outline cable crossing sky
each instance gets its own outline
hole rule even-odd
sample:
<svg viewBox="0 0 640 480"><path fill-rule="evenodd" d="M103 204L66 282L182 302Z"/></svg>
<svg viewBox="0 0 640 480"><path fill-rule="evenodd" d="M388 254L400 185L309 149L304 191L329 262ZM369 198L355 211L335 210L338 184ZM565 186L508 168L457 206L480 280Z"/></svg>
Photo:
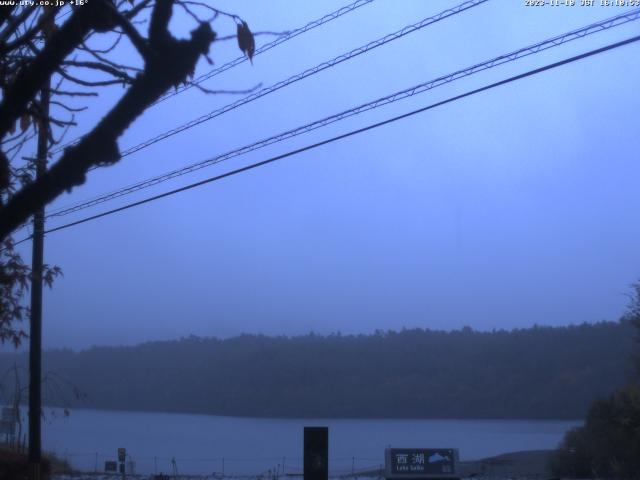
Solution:
<svg viewBox="0 0 640 480"><path fill-rule="evenodd" d="M310 123L202 161L131 185L78 204L52 212L46 218L64 216L155 185L221 162L317 129L376 108L431 90L437 87L491 68L511 62L595 33L607 30L640 19L640 9L635 9L536 43L440 77L431 80Z"/></svg>
<svg viewBox="0 0 640 480"><path fill-rule="evenodd" d="M325 24L357 9L363 6L371 3L376 0L357 0L352 3L310 22L303 26L285 33L274 40L256 49L254 53L254 57L292 39L317 27ZM150 106L155 105L206 81L248 60L246 56L242 55L206 73L199 76L187 84L166 93ZM58 147L50 152L53 154L60 152L69 146L78 143L82 137L81 136Z"/></svg>
<svg viewBox="0 0 640 480"><path fill-rule="evenodd" d="M270 86L249 95L172 129L164 132L143 142L128 148L121 152L121 158L125 157L172 136L192 128L244 105L306 78L370 51L376 48L452 16L489 1L490 0L468 0L456 6L424 19L414 24L408 25L397 31L352 50L330 60L322 63ZM77 139L56 149L53 153L57 153L68 146L76 143L81 139ZM91 170L98 168L94 166Z"/></svg>
<svg viewBox="0 0 640 480"><path fill-rule="evenodd" d="M546 65L466 92L389 119L379 122L312 144L267 159L244 167L240 168L197 182L117 208L107 211L47 230L46 234L65 229L119 212L185 191L257 168L316 148L372 130L462 99L483 92L572 63L590 57L640 41L640 35L627 39ZM28 237L15 244L28 240Z"/></svg>
<svg viewBox="0 0 640 480"><path fill-rule="evenodd" d="M371 42L288 78L220 108L138 144L128 148L121 152L121 158L130 155L165 139L194 127L242 106L279 90L292 84L335 66L388 43L420 30L430 25L468 10L490 0L468 0L455 7L445 10L433 16L424 19Z"/></svg>
<svg viewBox="0 0 640 480"><path fill-rule="evenodd" d="M309 23L297 29L287 32L281 36L257 49L254 53L254 57L271 49L281 44L313 29L340 17L374 1L375 0L358 0L352 3ZM159 103L167 99L193 87L218 75L229 69L249 60L244 54L233 60L198 77L187 84L180 87L176 90L170 91L160 98L155 104Z"/></svg>

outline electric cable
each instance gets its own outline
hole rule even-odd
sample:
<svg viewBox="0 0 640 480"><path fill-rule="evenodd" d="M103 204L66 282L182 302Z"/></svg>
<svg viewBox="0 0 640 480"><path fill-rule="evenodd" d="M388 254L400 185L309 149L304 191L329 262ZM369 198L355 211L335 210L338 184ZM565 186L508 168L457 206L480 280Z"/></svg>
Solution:
<svg viewBox="0 0 640 480"><path fill-rule="evenodd" d="M158 184L198 170L297 136L379 107L425 92L437 87L474 74L563 44L583 37L640 19L640 9L636 9L539 42L534 44L428 81L344 111L230 151L205 160L131 185L74 205L58 209L48 214L46 218L64 216Z"/></svg>
<svg viewBox="0 0 640 480"><path fill-rule="evenodd" d="M308 23L303 26L287 32L270 42L256 49L254 53L254 57L315 28L325 24L374 1L375 0L358 0ZM199 76L195 79L173 91L167 92L150 106L155 105L186 90L226 71L248 60L246 56L242 55L206 73ZM63 144L52 151L51 154L55 154L63 150L67 147L78 143L82 136Z"/></svg>
<svg viewBox="0 0 640 480"><path fill-rule="evenodd" d="M463 3L417 22L406 26L399 30L315 66L244 97L183 124L121 151L120 158L128 156L163 140L192 128L279 90L356 57L388 43L420 30L428 26L489 1L490 0L468 0ZM98 167L93 167L92 170Z"/></svg>
<svg viewBox="0 0 640 480"><path fill-rule="evenodd" d="M360 128L269 158L265 160L230 171L138 201L44 231L47 234L66 229L100 218L120 212L210 183L264 166L289 157L375 129L462 99L529 77L593 56L640 41L640 35L630 38L543 66L466 92L406 113Z"/></svg>

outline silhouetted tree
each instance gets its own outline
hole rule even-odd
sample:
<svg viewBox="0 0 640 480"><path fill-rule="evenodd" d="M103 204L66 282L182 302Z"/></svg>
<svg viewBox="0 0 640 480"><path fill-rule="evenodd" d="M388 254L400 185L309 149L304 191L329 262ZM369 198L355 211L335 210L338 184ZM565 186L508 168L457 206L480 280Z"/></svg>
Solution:
<svg viewBox="0 0 640 480"><path fill-rule="evenodd" d="M568 433L551 460L551 467L556 475L577 478L591 477L640 479L640 283L634 283L627 310L621 319L621 324L632 324L636 330L636 347L633 353L634 371L629 384L604 399L596 400L591 406L586 418L585 425Z"/></svg>
<svg viewBox="0 0 640 480"><path fill-rule="evenodd" d="M552 469L556 475L577 478L600 478L635 479L640 478L640 388L632 385L618 391L606 399L594 402L589 411L584 426L569 432L565 437L560 447L552 459Z"/></svg>
<svg viewBox="0 0 640 480"><path fill-rule="evenodd" d="M632 324L636 330L635 338L637 343L637 347L634 353L635 374L633 380L636 384L640 384L640 281L632 285L632 292L630 295L630 300L625 314L622 319L622 321L626 321Z"/></svg>
<svg viewBox="0 0 640 480"><path fill-rule="evenodd" d="M253 54L253 35L244 21L235 15L222 12L203 2L180 0L92 0L79 7L73 4L57 7L9 5L0 7L0 142L0 340L18 344L25 334L11 325L29 314L19 301L28 284L30 272L14 248L11 234L28 220L31 215L63 193L85 182L87 172L92 168L112 165L120 160L118 138L137 118L169 89L189 81L200 58L206 58L216 35L209 24L219 15L227 16L238 25L239 45L250 58ZM97 95L97 89L120 84L126 89L123 95L81 139L64 149L44 174L34 178L34 158L20 156L21 151L37 134L38 128L47 128L49 147L58 144L68 129L75 125L75 114L83 109L75 100ZM169 23L176 7L194 21L194 27L188 39L177 39L171 33ZM116 57L121 40L127 40L138 52L139 60L136 64L124 64ZM41 90L50 83L51 111L40 98ZM59 270L45 269L45 282L51 282ZM145 32L138 26L145 23L149 25ZM112 44L104 48L105 40Z"/></svg>

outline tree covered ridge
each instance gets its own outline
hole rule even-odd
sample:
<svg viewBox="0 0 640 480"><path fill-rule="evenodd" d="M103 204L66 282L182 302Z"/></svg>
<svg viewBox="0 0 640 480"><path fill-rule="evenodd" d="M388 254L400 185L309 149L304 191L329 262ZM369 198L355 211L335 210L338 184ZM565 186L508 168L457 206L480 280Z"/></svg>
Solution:
<svg viewBox="0 0 640 480"><path fill-rule="evenodd" d="M417 329L381 332L370 335L309 335L293 337L271 337L259 335L244 335L228 339L189 337L175 341L146 343L131 347L96 347L80 352L62 350L46 352L44 359L45 369L53 371L87 393L84 401L68 398L69 405L95 408L203 413L244 416L312 417L510 418L583 418L593 400L608 395L627 381L631 372L628 360L633 349L633 329L628 321L561 327L538 327L506 331L481 332L466 328L449 332ZM0 355L0 368L4 370L17 361L26 366L26 355ZM63 401L58 393L46 401L52 405Z"/></svg>

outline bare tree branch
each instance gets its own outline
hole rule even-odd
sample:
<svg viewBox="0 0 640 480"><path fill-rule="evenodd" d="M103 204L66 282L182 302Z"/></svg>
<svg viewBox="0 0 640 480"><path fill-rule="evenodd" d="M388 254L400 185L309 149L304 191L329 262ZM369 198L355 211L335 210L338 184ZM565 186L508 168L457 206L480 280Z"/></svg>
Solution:
<svg viewBox="0 0 640 480"><path fill-rule="evenodd" d="M66 96L72 96L70 97L80 96L89 97L89 96L93 97L98 96L98 92L94 92L72 91L68 91L56 89L52 89L51 92L57 95Z"/></svg>
<svg viewBox="0 0 640 480"><path fill-rule="evenodd" d="M1 25L7 20L11 18L11 15L15 6L16 5L8 5L1 9L0 10L0 25Z"/></svg>
<svg viewBox="0 0 640 480"><path fill-rule="evenodd" d="M123 12L123 16L128 19L131 19L138 15L142 10L150 7L151 0L143 0L143 1L134 6L133 8L127 11Z"/></svg>
<svg viewBox="0 0 640 480"><path fill-rule="evenodd" d="M149 43L155 48L160 47L170 40L171 37L168 30L168 25L172 14L173 0L158 0L153 10L151 17L151 21L149 29Z"/></svg>
<svg viewBox="0 0 640 480"><path fill-rule="evenodd" d="M9 199L6 205L0 209L0 240L4 239L19 225L24 222L35 209L47 204L63 192L84 183L87 171L94 166L108 165L117 162L120 157L117 140L120 136L138 116L167 90L183 81L194 69L199 57L207 53L211 44L216 37L208 23L201 23L191 34L191 40L178 40L172 37L168 31L168 25L171 14L172 0L158 0L154 7L150 29L151 45L159 53L146 62L144 72L137 76L130 88L111 111L77 145L67 148L61 158L41 177L25 187Z"/></svg>
<svg viewBox="0 0 640 480"><path fill-rule="evenodd" d="M200 84L188 82L190 83L199 90L206 94L222 94L239 95L243 95L250 94L262 87L262 82L249 89L241 90L211 90L204 87Z"/></svg>
<svg viewBox="0 0 640 480"><path fill-rule="evenodd" d="M78 8L60 30L56 31L44 48L28 67L21 70L6 91L0 106L0 139L4 136L19 116L25 111L27 104L50 77L67 55L81 43L84 37L92 28L93 17L100 8ZM95 6L100 4L107 0L96 0Z"/></svg>
<svg viewBox="0 0 640 480"><path fill-rule="evenodd" d="M15 39L13 42L6 44L5 49L9 51L31 42L37 34L39 32L43 31L47 24L53 25L55 15L57 8L46 8L38 20L36 24L31 26L25 31L23 35ZM26 10L32 10L32 8L26 8Z"/></svg>
<svg viewBox="0 0 640 480"><path fill-rule="evenodd" d="M51 105L55 105L60 107L64 109L69 112L79 112L87 110L89 108L86 106L77 108L73 108L66 105L61 102L56 101L51 99L50 103Z"/></svg>
<svg viewBox="0 0 640 480"><path fill-rule="evenodd" d="M115 32L117 35L116 40L108 47L104 49L91 48L90 51L101 54L106 54L111 52L117 47L121 40L124 35L122 32ZM83 49L84 45L86 49L86 43L89 39L87 37L78 48Z"/></svg>
<svg viewBox="0 0 640 480"><path fill-rule="evenodd" d="M80 48L88 53L100 62L104 64L109 65L117 69L123 70L127 70L135 72L139 72L143 71L140 68L121 64L116 63L100 54L96 50L88 48L84 42Z"/></svg>
<svg viewBox="0 0 640 480"><path fill-rule="evenodd" d="M151 57L152 53L147 42L125 16L116 11L114 14L115 20L117 24L128 38L144 59L147 60Z"/></svg>
<svg viewBox="0 0 640 480"><path fill-rule="evenodd" d="M16 31L28 18L31 15L36 12L39 8L24 8L20 14L16 16L11 18L7 26L0 34L0 53L11 49L5 47L8 40Z"/></svg>
<svg viewBox="0 0 640 480"><path fill-rule="evenodd" d="M65 60L61 65L72 66L82 68L86 68L95 70L99 70L109 74L124 81L128 83L133 83L133 78L125 72L122 71L110 65L105 64L98 62L87 61Z"/></svg>
<svg viewBox="0 0 640 480"><path fill-rule="evenodd" d="M75 126L78 124L73 120L73 116L71 120L61 120L56 118L50 115L49 120L49 121L55 125L61 127L71 126Z"/></svg>
<svg viewBox="0 0 640 480"><path fill-rule="evenodd" d="M81 79L69 74L62 68L55 71L66 79L73 83L84 86L91 87L96 87L113 85L122 84L124 80L116 80L116 79L100 81L89 81ZM124 82L127 83L132 83L130 82Z"/></svg>

